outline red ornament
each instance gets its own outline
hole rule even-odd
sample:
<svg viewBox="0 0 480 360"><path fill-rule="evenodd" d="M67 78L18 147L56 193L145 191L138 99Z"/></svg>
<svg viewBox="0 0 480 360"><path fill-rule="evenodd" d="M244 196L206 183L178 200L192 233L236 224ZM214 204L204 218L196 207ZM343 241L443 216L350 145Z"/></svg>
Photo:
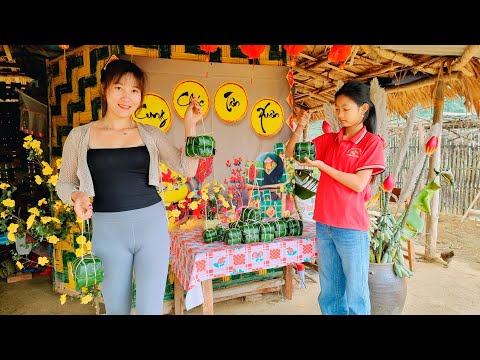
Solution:
<svg viewBox="0 0 480 360"><path fill-rule="evenodd" d="M322 129L324 133L332 133L334 132L331 126L328 122L324 120L322 124Z"/></svg>
<svg viewBox="0 0 480 360"><path fill-rule="evenodd" d="M266 45L239 45L240 49L242 53L252 59L257 58L259 58L261 53L265 50Z"/></svg>
<svg viewBox="0 0 480 360"><path fill-rule="evenodd" d="M64 52L64 61L65 67L67 67L66 54L66 50L70 49L69 48L69 45L58 45L60 49L62 49Z"/></svg>
<svg viewBox="0 0 480 360"><path fill-rule="evenodd" d="M206 53L207 53L206 61L208 62L210 59L210 53L215 52L217 51L220 46L221 45L200 45L200 49Z"/></svg>
<svg viewBox="0 0 480 360"><path fill-rule="evenodd" d="M328 60L331 62L338 63L342 63L347 59L350 54L352 49L352 45L333 45L328 55Z"/></svg>
<svg viewBox="0 0 480 360"><path fill-rule="evenodd" d="M306 45L283 45L283 47L287 53L288 55L293 56L291 57L298 56L306 47Z"/></svg>
<svg viewBox="0 0 480 360"><path fill-rule="evenodd" d="M436 150L438 146L438 140L437 136L432 136L428 141L426 144L425 149L427 156L431 156Z"/></svg>

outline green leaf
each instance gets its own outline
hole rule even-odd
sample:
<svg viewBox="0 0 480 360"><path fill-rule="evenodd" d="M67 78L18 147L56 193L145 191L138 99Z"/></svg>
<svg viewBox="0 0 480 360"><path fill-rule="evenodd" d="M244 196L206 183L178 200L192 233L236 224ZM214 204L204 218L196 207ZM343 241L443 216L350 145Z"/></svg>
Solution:
<svg viewBox="0 0 480 360"><path fill-rule="evenodd" d="M451 170L446 170L448 171L441 171L439 174L448 185L454 188L455 187L454 183L453 174Z"/></svg>
<svg viewBox="0 0 480 360"><path fill-rule="evenodd" d="M414 212L410 212L410 213L407 219L406 225L407 225L413 230L417 232L419 232L423 231L425 223L418 213Z"/></svg>
<svg viewBox="0 0 480 360"><path fill-rule="evenodd" d="M427 184L424 189L433 191L437 191L437 190L441 189L441 185L437 183L435 179L434 179Z"/></svg>
<svg viewBox="0 0 480 360"><path fill-rule="evenodd" d="M425 188L424 188L416 197L412 206L415 208L420 210L428 214L430 214L431 213L430 200L433 193L432 191Z"/></svg>

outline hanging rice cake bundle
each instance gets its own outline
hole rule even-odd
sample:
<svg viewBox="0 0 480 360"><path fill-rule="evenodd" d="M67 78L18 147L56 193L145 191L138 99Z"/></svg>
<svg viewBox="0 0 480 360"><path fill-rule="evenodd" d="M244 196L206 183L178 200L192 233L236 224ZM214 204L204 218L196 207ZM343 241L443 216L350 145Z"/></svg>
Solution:
<svg viewBox="0 0 480 360"><path fill-rule="evenodd" d="M290 218L285 222L287 222L288 230L288 236L301 236L303 233L303 223L301 220L297 219Z"/></svg>
<svg viewBox="0 0 480 360"><path fill-rule="evenodd" d="M260 223L259 228L260 228L259 239L260 237L260 242L269 242L274 240L275 236L275 226L273 222L269 222L265 223Z"/></svg>
<svg viewBox="0 0 480 360"><path fill-rule="evenodd" d="M77 288L89 287L102 282L104 278L104 267L101 259L92 253L90 253L80 257L76 258L72 263L72 272L75 283Z"/></svg>
<svg viewBox="0 0 480 360"><path fill-rule="evenodd" d="M282 218L283 219L279 219L273 222L275 231L274 229L275 238L287 236L288 234L288 228L286 219Z"/></svg>
<svg viewBox="0 0 480 360"><path fill-rule="evenodd" d="M242 231L239 229L234 228L230 228L225 230L223 238L223 241L228 245L238 244L242 242Z"/></svg>
<svg viewBox="0 0 480 360"><path fill-rule="evenodd" d="M260 228L258 223L256 224L247 224L243 226L242 232L243 238L242 242L247 244L252 243L259 242L260 240L259 234L260 232Z"/></svg>
<svg viewBox="0 0 480 360"><path fill-rule="evenodd" d="M191 136L187 137L185 149L186 155L189 157L199 157L206 158L215 155L216 143L212 136L204 135L198 136Z"/></svg>
<svg viewBox="0 0 480 360"><path fill-rule="evenodd" d="M304 162L304 157L306 157L313 161L316 157L316 150L315 145L313 142L309 141L310 142L299 142L295 144L294 151L294 156L295 160L302 162Z"/></svg>
<svg viewBox="0 0 480 360"><path fill-rule="evenodd" d="M237 229L242 230L243 226L247 224L245 222L241 220L236 220L238 221L234 221L228 224L229 228L233 228Z"/></svg>
<svg viewBox="0 0 480 360"><path fill-rule="evenodd" d="M252 207L245 207L247 208L242 208L240 216L240 220L244 221L246 223L251 223L260 222L262 218L261 211L261 209Z"/></svg>
<svg viewBox="0 0 480 360"><path fill-rule="evenodd" d="M203 231L202 236L205 243L211 243L219 240L217 233L218 232L214 229L207 229Z"/></svg>

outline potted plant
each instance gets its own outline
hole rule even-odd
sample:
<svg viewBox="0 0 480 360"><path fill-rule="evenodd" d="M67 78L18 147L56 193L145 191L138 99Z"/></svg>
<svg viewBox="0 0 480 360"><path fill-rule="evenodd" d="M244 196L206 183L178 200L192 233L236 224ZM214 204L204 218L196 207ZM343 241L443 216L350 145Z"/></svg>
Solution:
<svg viewBox="0 0 480 360"><path fill-rule="evenodd" d="M391 174L386 177L374 199L374 203L379 199L380 207L378 211L368 210L371 222L369 231L370 239L370 256L369 285L372 314L402 314L407 292L407 286L406 279L413 275L405 263L403 250L406 246L406 242L423 230L425 223L421 215L422 211L430 216L430 201L432 194L442 188L442 180L453 187L453 179L450 171L436 171L436 177L428 183L417 194L417 190L428 159L437 148L438 140L435 135L426 144L424 162L413 191L412 199L405 210L396 218L388 206L392 191L395 185L395 180Z"/></svg>

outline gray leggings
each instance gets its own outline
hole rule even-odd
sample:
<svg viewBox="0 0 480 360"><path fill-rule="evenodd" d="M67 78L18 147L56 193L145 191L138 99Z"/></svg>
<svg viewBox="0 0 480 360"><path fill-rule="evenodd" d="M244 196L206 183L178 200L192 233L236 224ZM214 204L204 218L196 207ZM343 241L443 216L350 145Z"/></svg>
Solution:
<svg viewBox="0 0 480 360"><path fill-rule="evenodd" d="M107 314L115 314L126 315L130 314L132 297L132 270L135 274L136 294L136 314L163 314L163 301L168 271L170 244L165 208L162 202L144 208L119 212L95 212L92 217L92 250L102 261L104 265L104 281L100 284Z"/></svg>

